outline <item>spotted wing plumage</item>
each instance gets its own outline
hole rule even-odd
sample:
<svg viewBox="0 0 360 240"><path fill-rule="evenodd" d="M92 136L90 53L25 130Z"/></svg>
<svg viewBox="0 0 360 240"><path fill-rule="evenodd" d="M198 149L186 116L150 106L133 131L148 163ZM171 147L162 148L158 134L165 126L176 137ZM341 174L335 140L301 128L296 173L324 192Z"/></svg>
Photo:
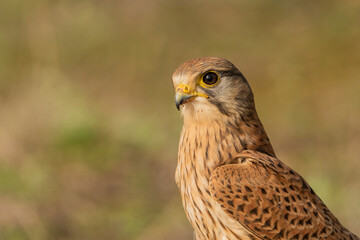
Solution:
<svg viewBox="0 0 360 240"><path fill-rule="evenodd" d="M336 218L328 209L301 176L277 159L264 154L252 151L244 151L244 152L226 164L215 169L211 176L210 180L211 192L213 197L221 206L226 213L235 219L252 235L262 239L359 239L342 226Z"/></svg>

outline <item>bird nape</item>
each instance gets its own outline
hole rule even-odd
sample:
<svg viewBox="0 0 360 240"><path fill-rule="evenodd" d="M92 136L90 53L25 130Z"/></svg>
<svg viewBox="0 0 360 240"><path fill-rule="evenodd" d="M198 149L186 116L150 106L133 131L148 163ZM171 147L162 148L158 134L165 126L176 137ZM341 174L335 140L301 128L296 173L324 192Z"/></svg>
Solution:
<svg viewBox="0 0 360 240"><path fill-rule="evenodd" d="M230 62L222 58L205 57L191 60L180 65L172 75L175 91L175 102L184 119L179 145L178 162L175 178L180 191L185 212L195 231L196 239L224 239L228 240L239 239L247 240L256 239L347 239L360 239L344 227L325 205L308 184L300 175L277 159L269 139L258 117L255 107L253 93L247 81L240 71Z"/></svg>

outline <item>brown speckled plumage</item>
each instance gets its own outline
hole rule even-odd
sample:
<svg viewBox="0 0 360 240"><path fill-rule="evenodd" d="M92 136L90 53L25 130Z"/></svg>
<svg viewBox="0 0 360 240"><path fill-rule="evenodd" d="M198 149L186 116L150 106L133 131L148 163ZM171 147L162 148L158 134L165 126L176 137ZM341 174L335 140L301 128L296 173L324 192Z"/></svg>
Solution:
<svg viewBox="0 0 360 240"><path fill-rule="evenodd" d="M184 124L180 139L176 181L181 193L184 208L188 218L195 231L196 239L211 239L226 240L241 239L245 240L256 239L345 239L360 239L340 224L340 223L301 176L277 159L274 151L256 112L252 91L244 77L236 67L227 60L219 58L199 58L183 63L173 74L174 88L189 99L181 103L181 112L184 118ZM216 72L219 76L219 82L216 86L207 88L199 85L199 77L209 71ZM187 95L177 88L182 85L187 86L186 90L190 89ZM200 93L197 97L194 93Z"/></svg>

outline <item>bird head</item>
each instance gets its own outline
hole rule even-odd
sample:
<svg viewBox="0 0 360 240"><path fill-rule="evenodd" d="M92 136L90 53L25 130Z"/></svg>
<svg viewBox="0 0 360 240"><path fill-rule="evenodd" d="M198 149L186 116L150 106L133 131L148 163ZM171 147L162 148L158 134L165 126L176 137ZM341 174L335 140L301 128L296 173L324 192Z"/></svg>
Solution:
<svg viewBox="0 0 360 240"><path fill-rule="evenodd" d="M214 57L203 57L188 61L180 65L175 71L172 76L175 92L175 100L176 106L181 112L185 119L189 118L196 120L212 119L227 116L227 117L247 114L255 109L254 104L253 94L250 87L242 73L230 62L226 59Z"/></svg>

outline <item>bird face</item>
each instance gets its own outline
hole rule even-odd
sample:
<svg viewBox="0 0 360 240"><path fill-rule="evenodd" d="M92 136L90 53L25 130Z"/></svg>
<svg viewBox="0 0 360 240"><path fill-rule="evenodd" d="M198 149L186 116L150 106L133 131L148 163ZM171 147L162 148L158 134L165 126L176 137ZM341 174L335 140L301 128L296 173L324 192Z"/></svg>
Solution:
<svg viewBox="0 0 360 240"><path fill-rule="evenodd" d="M190 118L199 120L212 119L218 116L232 116L240 114L250 110L254 109L253 96L252 92L246 80L238 69L231 63L225 59L212 57L207 57L203 58L199 58L188 61L180 65L173 74L173 81L175 92L175 99L176 107L180 110L185 119Z"/></svg>

